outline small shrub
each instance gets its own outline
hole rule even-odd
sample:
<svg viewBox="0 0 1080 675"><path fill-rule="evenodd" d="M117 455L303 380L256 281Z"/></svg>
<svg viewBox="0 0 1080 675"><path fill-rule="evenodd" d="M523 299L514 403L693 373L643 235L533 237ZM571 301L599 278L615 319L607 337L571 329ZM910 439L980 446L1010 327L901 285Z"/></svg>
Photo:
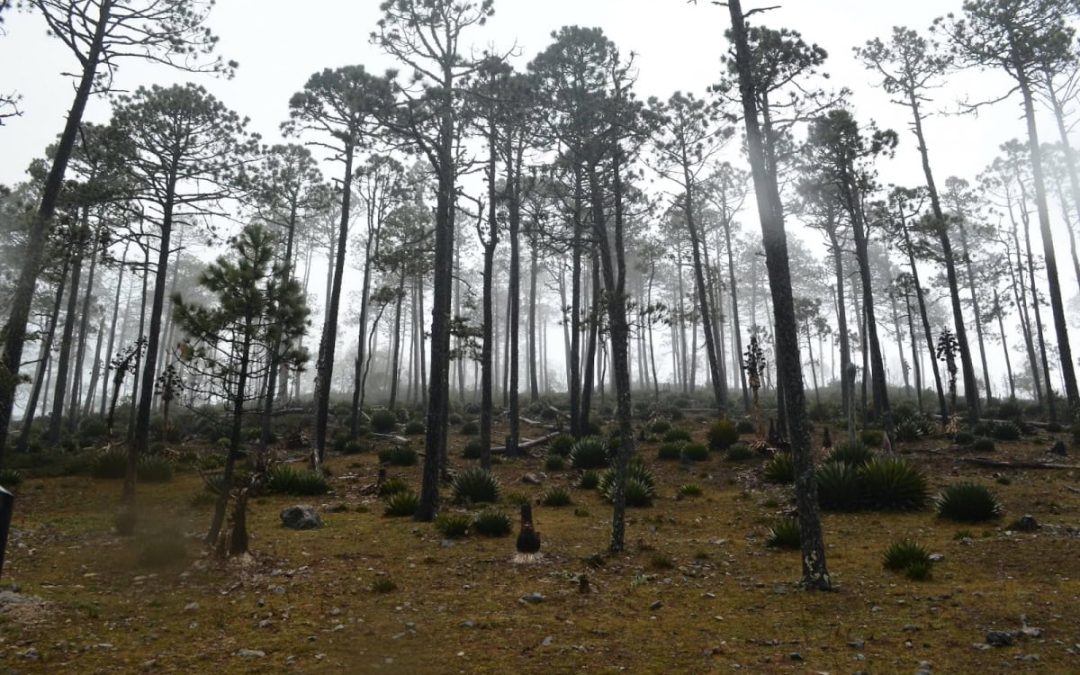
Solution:
<svg viewBox="0 0 1080 675"><path fill-rule="evenodd" d="M379 489L378 493L380 497L387 497L402 492L407 492L409 488L405 481L399 478L391 478L382 483Z"/></svg>
<svg viewBox="0 0 1080 675"><path fill-rule="evenodd" d="M384 512L384 516L391 517L410 517L414 515L418 509L419 505L419 498L416 494L409 490L393 493L386 501Z"/></svg>
<svg viewBox="0 0 1080 675"><path fill-rule="evenodd" d="M694 497L701 496L703 492L702 488L696 484L690 483L679 486L677 494L681 497Z"/></svg>
<svg viewBox="0 0 1080 675"><path fill-rule="evenodd" d="M463 420L460 414L456 413L450 413L448 416L448 423L455 426L461 424Z"/></svg>
<svg viewBox="0 0 1080 675"><path fill-rule="evenodd" d="M173 467L168 461L161 457L149 456L143 458L138 462L137 469L137 477L139 481L150 483L159 483L171 481L173 477Z"/></svg>
<svg viewBox="0 0 1080 675"><path fill-rule="evenodd" d="M359 439L348 439L344 444L341 451L343 454L352 455L363 453L366 449L364 444Z"/></svg>
<svg viewBox="0 0 1080 675"><path fill-rule="evenodd" d="M884 440L884 435L881 430L865 429L860 433L860 439L863 444L872 447L881 447Z"/></svg>
<svg viewBox="0 0 1080 675"><path fill-rule="evenodd" d="M394 412L386 409L380 409L372 412L370 426L374 432L382 434L389 434L396 430L398 421Z"/></svg>
<svg viewBox="0 0 1080 675"><path fill-rule="evenodd" d="M551 440L548 446L549 453L565 457L569 456L575 443L575 439L572 435L563 433L557 436Z"/></svg>
<svg viewBox="0 0 1080 675"><path fill-rule="evenodd" d="M651 471L639 457L634 457L628 464L624 491L627 506L638 507L652 506L652 500L656 495L656 489L655 478ZM609 502L613 501L615 482L614 468L606 470L600 477L599 486L601 493Z"/></svg>
<svg viewBox="0 0 1080 675"><path fill-rule="evenodd" d="M81 443L85 445L92 445L105 439L108 434L107 422L99 417L89 417L82 420L79 425L78 435Z"/></svg>
<svg viewBox="0 0 1080 675"><path fill-rule="evenodd" d="M466 514L443 513L437 516L434 523L436 530L446 538L451 539L464 537L468 532L469 528L472 523L472 519Z"/></svg>
<svg viewBox="0 0 1080 675"><path fill-rule="evenodd" d="M663 461L678 461L682 455L683 445L682 441L677 443L664 443L659 446L657 453L657 459Z"/></svg>
<svg viewBox="0 0 1080 675"><path fill-rule="evenodd" d="M675 565L671 558L665 554L655 553L650 560L650 567L655 570L661 571L674 569Z"/></svg>
<svg viewBox="0 0 1080 675"><path fill-rule="evenodd" d="M587 436L576 441L570 453L572 467L576 469L595 469L605 467L608 463L608 450L603 440L595 436Z"/></svg>
<svg viewBox="0 0 1080 675"><path fill-rule="evenodd" d="M651 485L644 483L637 479L633 478L628 478L624 489L626 505L629 507L641 508L650 507L655 496L655 488Z"/></svg>
<svg viewBox="0 0 1080 675"><path fill-rule="evenodd" d="M476 440L471 440L463 447L463 458L473 460L480 459L482 450L482 445L478 439Z"/></svg>
<svg viewBox="0 0 1080 675"><path fill-rule="evenodd" d="M992 435L995 440L1004 441L1015 441L1020 440L1022 433L1020 427L1013 422L999 422L994 425Z"/></svg>
<svg viewBox="0 0 1080 675"><path fill-rule="evenodd" d="M770 547L795 550L800 548L801 542L801 537L799 525L797 520L793 518L784 518L777 521L770 530L766 544Z"/></svg>
<svg viewBox="0 0 1080 675"><path fill-rule="evenodd" d="M412 466L416 464L418 460L417 452L409 446L392 446L380 450L378 456L380 462L394 466Z"/></svg>
<svg viewBox="0 0 1080 675"><path fill-rule="evenodd" d="M932 562L920 562L911 563L906 570L905 574L910 580L917 581L922 581L929 580L932 575Z"/></svg>
<svg viewBox="0 0 1080 675"><path fill-rule="evenodd" d="M476 515L472 524L472 528L474 532L482 536L491 537L501 537L509 535L512 529L512 523L510 517L501 511L491 510L485 510Z"/></svg>
<svg viewBox="0 0 1080 675"><path fill-rule="evenodd" d="M861 481L865 507L880 510L900 511L921 509L925 506L927 499L927 485L925 477L911 464L901 459L879 458L869 462L857 471Z"/></svg>
<svg viewBox="0 0 1080 675"><path fill-rule="evenodd" d="M896 437L898 441L905 442L914 442L920 439L923 435L924 430L921 424L917 421L913 419L909 419L901 422L896 426Z"/></svg>
<svg viewBox="0 0 1080 675"><path fill-rule="evenodd" d="M855 467L845 462L829 462L822 464L816 472L818 488L819 503L824 510L831 511L855 511L860 507L862 498L862 485Z"/></svg>
<svg viewBox="0 0 1080 675"><path fill-rule="evenodd" d="M958 445L964 446L969 445L974 442L975 436L971 432L963 431L958 431L953 436L953 441Z"/></svg>
<svg viewBox="0 0 1080 675"><path fill-rule="evenodd" d="M1000 418L1008 420L1018 421L1022 418L1024 413L1023 406L1015 399L1011 398L1002 402L999 407L997 414Z"/></svg>
<svg viewBox="0 0 1080 675"><path fill-rule="evenodd" d="M592 490L598 487L600 478L598 473L594 470L587 470L582 473L578 482L578 488L585 490Z"/></svg>
<svg viewBox="0 0 1080 675"><path fill-rule="evenodd" d="M371 587L371 592L378 594L384 594L389 593L397 589L396 584L389 578L384 576L380 576L373 581Z"/></svg>
<svg viewBox="0 0 1080 675"><path fill-rule="evenodd" d="M23 476L19 471L9 468L0 469L0 486L11 488L17 486L23 482Z"/></svg>
<svg viewBox="0 0 1080 675"><path fill-rule="evenodd" d="M150 537L140 545L137 558L137 563L140 567L155 568L166 567L185 560L187 556L187 547L185 538L177 531L163 531Z"/></svg>
<svg viewBox="0 0 1080 675"><path fill-rule="evenodd" d="M562 507L571 505L572 501L569 492L563 488L559 487L554 487L547 490L542 496L540 501L541 505L549 507Z"/></svg>
<svg viewBox="0 0 1080 675"><path fill-rule="evenodd" d="M103 479L117 479L124 478L127 466L127 454L117 449L111 449L95 455L91 469L91 474L94 478Z"/></svg>
<svg viewBox="0 0 1080 675"><path fill-rule="evenodd" d="M298 470L288 465L279 465L268 471L267 487L270 492L295 496L310 496L326 494L329 490L329 485L326 480L321 474L308 470Z"/></svg>
<svg viewBox="0 0 1080 675"><path fill-rule="evenodd" d="M972 483L962 483L947 486L936 499L937 512L940 517L959 522L980 522L998 519L1002 514L1002 507L995 495L985 486Z"/></svg>
<svg viewBox="0 0 1080 675"><path fill-rule="evenodd" d="M886 570L909 573L909 578L920 580L929 578L929 569L932 564L926 550L917 543L906 539L894 543L887 549L883 557L883 566ZM914 567L916 568L913 576L909 571Z"/></svg>
<svg viewBox="0 0 1080 675"><path fill-rule="evenodd" d="M511 505L519 507L522 505L531 503L530 498L526 495L519 492L511 492L506 495L506 502Z"/></svg>
<svg viewBox="0 0 1080 675"><path fill-rule="evenodd" d="M708 435L709 447L715 451L724 451L739 440L739 431L735 424L731 420L725 419L721 419L714 422L709 428Z"/></svg>
<svg viewBox="0 0 1080 675"><path fill-rule="evenodd" d="M480 429L478 423L474 421L467 421L462 424L460 428L460 432L462 435L471 436L479 434Z"/></svg>
<svg viewBox="0 0 1080 675"><path fill-rule="evenodd" d="M735 426L740 435L745 434L750 434L755 433L756 430L752 421L748 419L740 419Z"/></svg>
<svg viewBox="0 0 1080 675"><path fill-rule="evenodd" d="M993 440L989 438L978 438L973 445L974 450L981 453L995 452L995 444Z"/></svg>
<svg viewBox="0 0 1080 675"><path fill-rule="evenodd" d="M455 477L452 487L455 501L459 503L469 502L474 503L492 503L497 501L499 496L499 484L496 478L488 471L478 467L473 467L462 472Z"/></svg>
<svg viewBox="0 0 1080 675"><path fill-rule="evenodd" d="M671 428L663 437L664 442L687 442L692 440L692 437L689 431L679 428Z"/></svg>
<svg viewBox="0 0 1080 675"><path fill-rule="evenodd" d="M754 458L754 453L746 443L739 442L733 444L727 448L725 455L725 460L733 462L744 461Z"/></svg>
<svg viewBox="0 0 1080 675"><path fill-rule="evenodd" d="M426 428L423 422L418 420L414 420L407 423L404 428L404 433L407 435L421 435L425 433Z"/></svg>
<svg viewBox="0 0 1080 675"><path fill-rule="evenodd" d="M549 455L545 461L544 467L546 471L556 472L564 470L566 465L564 458L558 455Z"/></svg>
<svg viewBox="0 0 1080 675"><path fill-rule="evenodd" d="M670 430L672 425L669 421L661 419L651 422L649 429L652 433L660 435L666 433Z"/></svg>
<svg viewBox="0 0 1080 675"><path fill-rule="evenodd" d="M709 450L704 444L698 443L690 442L684 444L682 448L682 455L687 461L696 462L706 461L709 457Z"/></svg>
<svg viewBox="0 0 1080 675"><path fill-rule="evenodd" d="M766 464L764 470L764 476L767 481L780 484L792 484L795 480L795 472L793 458L792 454L781 452L772 457Z"/></svg>
<svg viewBox="0 0 1080 675"><path fill-rule="evenodd" d="M826 462L842 462L857 467L864 465L874 458L874 453L862 442L857 441L854 443L842 443L836 446L828 455Z"/></svg>

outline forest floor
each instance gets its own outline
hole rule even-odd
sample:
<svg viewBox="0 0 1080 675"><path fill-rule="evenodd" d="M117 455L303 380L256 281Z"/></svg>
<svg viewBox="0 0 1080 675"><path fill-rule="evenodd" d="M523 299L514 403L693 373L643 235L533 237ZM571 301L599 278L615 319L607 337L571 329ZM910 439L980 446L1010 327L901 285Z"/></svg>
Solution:
<svg viewBox="0 0 1080 675"><path fill-rule="evenodd" d="M4 586L41 601L19 604L0 598L0 668L12 672L448 672L488 673L631 672L785 672L1080 673L1080 470L988 470L959 462L943 441L929 440L902 448L928 475L933 493L946 484L970 479L993 487L1006 511L999 522L967 527L937 519L932 510L903 514L824 514L828 565L837 589L831 594L799 591L800 554L766 548L768 527L792 505L792 488L762 482L760 460L731 464L720 453L692 466L656 461L655 442L640 447L656 474L659 494L654 506L628 513L628 551L592 568L587 559L605 550L610 534L610 507L596 492L576 489L576 471L544 472L540 456L504 462L494 468L503 488L502 510L517 515L507 496L536 498L551 485L569 488L574 504L563 508L534 507L544 551L538 562L516 562L513 537L444 540L431 525L383 516L379 498L360 495L379 470L374 452L331 459L332 494L316 498L260 497L250 505L251 557L220 564L204 554L199 539L211 516L198 473L181 473L170 483L140 486L141 520L135 538L120 538L111 531L121 482L78 477L27 479L19 486ZM882 569L882 553L891 543L909 537L942 556L928 581L916 582ZM139 550L155 537L184 537L188 554L153 569L139 564ZM1053 439L1045 435L998 445L993 460L1042 460ZM297 532L280 527L279 511L300 502L321 508L324 528ZM1039 634L1000 648L985 646L988 630L1020 632L1023 617ZM1042 526L1034 533L1009 532L1006 525L1026 513ZM679 424L704 439L707 420L696 418ZM677 488L695 482L704 494L677 500ZM388 471L418 485L419 466ZM394 581L395 590L377 594L372 583L381 576ZM453 434L453 463L458 467L465 437ZM521 482L526 472L543 476L541 486ZM580 594L578 576L589 577L591 593ZM544 432L526 427L525 438Z"/></svg>

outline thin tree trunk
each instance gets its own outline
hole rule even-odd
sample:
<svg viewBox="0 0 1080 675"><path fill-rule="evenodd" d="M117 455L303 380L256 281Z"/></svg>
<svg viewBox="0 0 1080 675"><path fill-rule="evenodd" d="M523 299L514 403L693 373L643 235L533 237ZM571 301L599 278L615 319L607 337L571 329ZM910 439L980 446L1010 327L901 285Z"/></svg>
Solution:
<svg viewBox="0 0 1080 675"><path fill-rule="evenodd" d="M52 346L54 339L68 275L69 259L65 257L61 274L57 287L49 324L49 330L44 336L39 352L39 361L36 375L29 399L26 405L22 427L15 448L16 452L26 452L38 402L48 375Z"/></svg>

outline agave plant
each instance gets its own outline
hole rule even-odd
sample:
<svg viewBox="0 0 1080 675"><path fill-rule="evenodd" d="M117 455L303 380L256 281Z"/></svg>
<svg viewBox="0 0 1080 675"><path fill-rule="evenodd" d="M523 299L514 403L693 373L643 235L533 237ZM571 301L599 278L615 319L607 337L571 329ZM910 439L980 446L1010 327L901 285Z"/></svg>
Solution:
<svg viewBox="0 0 1080 675"><path fill-rule="evenodd" d="M603 439L596 436L588 436L578 440L573 446L570 455L572 466L576 469L594 469L608 466L608 449Z"/></svg>
<svg viewBox="0 0 1080 675"><path fill-rule="evenodd" d="M626 479L624 490L627 506L649 506L656 495L656 485L654 475L639 457L634 457L628 464ZM600 477L599 489L602 495L609 501L613 501L615 480L614 469L608 469Z"/></svg>
<svg viewBox="0 0 1080 675"><path fill-rule="evenodd" d="M937 512L940 517L960 522L981 522L997 519L1002 515L1003 509L996 496L985 486L973 483L961 483L948 486L939 495L936 500Z"/></svg>
<svg viewBox="0 0 1080 675"><path fill-rule="evenodd" d="M928 490L925 477L911 464L901 459L880 458L872 460L859 468L858 473L861 480L865 508L899 511L920 509L925 506L928 498Z"/></svg>
<svg viewBox="0 0 1080 675"><path fill-rule="evenodd" d="M473 467L462 472L454 479L452 487L455 499L459 503L465 502L478 503L492 503L498 500L500 487L496 478L488 471L479 467Z"/></svg>

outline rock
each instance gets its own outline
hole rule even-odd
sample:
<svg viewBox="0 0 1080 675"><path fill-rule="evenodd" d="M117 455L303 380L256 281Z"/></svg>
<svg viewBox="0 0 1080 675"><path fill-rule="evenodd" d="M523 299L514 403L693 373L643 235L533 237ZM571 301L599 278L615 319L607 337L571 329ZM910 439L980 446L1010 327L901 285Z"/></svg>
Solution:
<svg viewBox="0 0 1080 675"><path fill-rule="evenodd" d="M553 638L552 636L549 636L545 637L541 644L546 647L551 645L553 642Z"/></svg>
<svg viewBox="0 0 1080 675"><path fill-rule="evenodd" d="M309 505L297 505L285 509L281 512L280 516L283 526L290 529L299 530L316 529L322 527L322 521L316 509Z"/></svg>
<svg viewBox="0 0 1080 675"><path fill-rule="evenodd" d="M1029 514L1026 514L1015 522L1014 527L1017 530L1023 532L1032 532L1037 531L1041 527L1034 517Z"/></svg>
<svg viewBox="0 0 1080 675"><path fill-rule="evenodd" d="M913 624L906 624L902 629L903 632L915 632L921 630L920 626Z"/></svg>
<svg viewBox="0 0 1080 675"><path fill-rule="evenodd" d="M653 611L659 610L663 607L663 603L661 601L657 600L650 605L649 609Z"/></svg>
<svg viewBox="0 0 1080 675"><path fill-rule="evenodd" d="M465 628L475 628L477 625L477 621L470 619L465 621L461 625Z"/></svg>
<svg viewBox="0 0 1080 675"><path fill-rule="evenodd" d="M1068 456L1067 445L1061 440L1057 440L1049 451L1052 454L1060 456Z"/></svg>
<svg viewBox="0 0 1080 675"><path fill-rule="evenodd" d="M1037 627L1025 626L1020 631L1021 636L1027 638L1038 638L1042 636L1042 629Z"/></svg>
<svg viewBox="0 0 1080 675"><path fill-rule="evenodd" d="M796 661L800 661L800 662L804 660L800 653L794 652L788 655L789 660Z"/></svg>
<svg viewBox="0 0 1080 675"><path fill-rule="evenodd" d="M239 649L235 654L235 656L245 658L262 658L266 656L265 652L261 650L249 649Z"/></svg>
<svg viewBox="0 0 1080 675"><path fill-rule="evenodd" d="M261 629L266 629L272 627L273 623L270 619L264 619L258 622L258 627Z"/></svg>
<svg viewBox="0 0 1080 675"><path fill-rule="evenodd" d="M529 604L538 604L543 602L545 598L540 592L535 592L522 596L518 601Z"/></svg>
<svg viewBox="0 0 1080 675"><path fill-rule="evenodd" d="M986 643L992 646L1001 647L1010 646L1014 643L1015 637L1013 633L1006 631L989 631L986 636Z"/></svg>
<svg viewBox="0 0 1080 675"><path fill-rule="evenodd" d="M33 647L30 647L19 654L21 657L30 660L37 660L41 657L37 649Z"/></svg>
<svg viewBox="0 0 1080 675"><path fill-rule="evenodd" d="M974 540L970 537L965 536L959 540L959 544L965 546L970 546L974 544Z"/></svg>
<svg viewBox="0 0 1080 675"><path fill-rule="evenodd" d="M184 612L191 612L195 611L199 609L199 604L196 602L191 602L184 606Z"/></svg>
<svg viewBox="0 0 1080 675"><path fill-rule="evenodd" d="M990 645L986 643L972 643L974 648L981 651L985 651L991 649Z"/></svg>
<svg viewBox="0 0 1080 675"><path fill-rule="evenodd" d="M865 646L865 641L862 639L857 639L848 642L848 646L854 649L858 650L862 650Z"/></svg>
<svg viewBox="0 0 1080 675"><path fill-rule="evenodd" d="M938 553L930 554L928 558L930 561L935 563L943 561L945 557L944 554Z"/></svg>
<svg viewBox="0 0 1080 675"><path fill-rule="evenodd" d="M527 484L532 485L539 485L542 483L542 479L535 473L530 472L523 475L520 482Z"/></svg>

